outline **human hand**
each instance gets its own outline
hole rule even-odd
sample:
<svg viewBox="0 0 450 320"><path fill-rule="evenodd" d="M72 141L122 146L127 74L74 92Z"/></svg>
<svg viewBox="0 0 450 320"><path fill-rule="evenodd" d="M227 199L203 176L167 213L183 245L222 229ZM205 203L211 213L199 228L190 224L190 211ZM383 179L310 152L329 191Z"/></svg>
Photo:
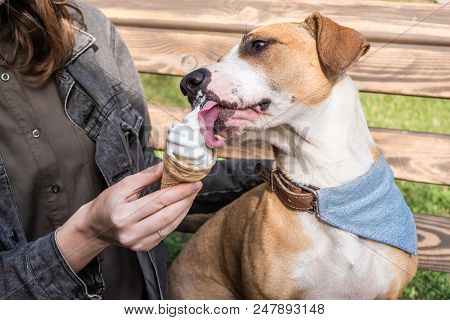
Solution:
<svg viewBox="0 0 450 320"><path fill-rule="evenodd" d="M147 186L159 180L164 166L160 164L134 175L129 176L103 192L95 199L81 207L57 233L57 243L63 255L74 270L81 270L89 261L110 244L121 246L136 251L147 251L158 245L164 237L174 231L184 218L189 210L198 192L202 186L202 182L182 184L152 193L139 199L140 192Z"/></svg>

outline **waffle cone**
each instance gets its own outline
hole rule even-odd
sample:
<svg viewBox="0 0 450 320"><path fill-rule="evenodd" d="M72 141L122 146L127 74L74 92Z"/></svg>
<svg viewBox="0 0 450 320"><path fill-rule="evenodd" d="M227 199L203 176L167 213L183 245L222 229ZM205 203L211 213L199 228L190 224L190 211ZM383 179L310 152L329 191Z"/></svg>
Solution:
<svg viewBox="0 0 450 320"><path fill-rule="evenodd" d="M199 169L195 167L189 165L187 161L183 161L183 159L174 158L165 153L163 159L164 169L161 182L161 189L163 189L177 185L181 183L196 182L202 180L205 176L209 174L216 161L216 153L214 149L214 160L211 165L205 168Z"/></svg>

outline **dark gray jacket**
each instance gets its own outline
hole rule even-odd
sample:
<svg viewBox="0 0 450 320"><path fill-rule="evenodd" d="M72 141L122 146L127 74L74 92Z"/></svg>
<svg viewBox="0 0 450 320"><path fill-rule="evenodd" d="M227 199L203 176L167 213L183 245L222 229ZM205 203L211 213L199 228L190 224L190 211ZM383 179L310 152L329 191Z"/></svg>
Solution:
<svg viewBox="0 0 450 320"><path fill-rule="evenodd" d="M158 162L148 144L148 140L151 128L145 99L142 92L138 75L128 51L112 24L100 11L83 3L79 3L86 25L86 30L75 30L75 47L71 58L67 65L55 75L56 83L68 117L96 142L96 162L108 186L112 186L125 177L138 172ZM0 299L101 299L103 284L99 262L95 259L79 273L75 274L64 260L56 245L54 233L30 242L26 238L14 200L6 170L0 157ZM205 186L199 195L191 211L210 212L215 211L255 185L259 182L253 175L254 161L242 161L226 160L219 163L208 178L204 182ZM148 297L152 299L167 298L166 258L164 243L148 252L137 253L144 276ZM149 187L144 193L152 192Z"/></svg>

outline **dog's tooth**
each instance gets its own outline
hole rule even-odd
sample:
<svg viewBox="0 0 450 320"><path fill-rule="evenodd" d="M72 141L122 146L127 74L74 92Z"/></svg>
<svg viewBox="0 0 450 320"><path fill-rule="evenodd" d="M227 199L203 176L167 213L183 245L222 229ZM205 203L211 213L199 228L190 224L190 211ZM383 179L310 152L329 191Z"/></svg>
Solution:
<svg viewBox="0 0 450 320"><path fill-rule="evenodd" d="M217 135L216 133L215 138L222 141L225 141L227 139L225 137L221 136L218 134Z"/></svg>

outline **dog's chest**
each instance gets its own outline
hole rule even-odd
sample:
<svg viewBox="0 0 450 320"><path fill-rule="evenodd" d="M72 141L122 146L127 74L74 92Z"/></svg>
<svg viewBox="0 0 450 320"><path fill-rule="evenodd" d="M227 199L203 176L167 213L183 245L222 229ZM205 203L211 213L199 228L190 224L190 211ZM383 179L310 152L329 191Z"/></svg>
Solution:
<svg viewBox="0 0 450 320"><path fill-rule="evenodd" d="M372 243L347 232L336 229L321 222L313 215L303 213L299 215L303 233L312 241L309 249L301 253L297 256L293 279L297 282L305 296L302 298L311 299L337 298L348 299L372 299L382 296L388 289L393 275L389 272L390 268L389 263L383 255L379 248L375 248Z"/></svg>

